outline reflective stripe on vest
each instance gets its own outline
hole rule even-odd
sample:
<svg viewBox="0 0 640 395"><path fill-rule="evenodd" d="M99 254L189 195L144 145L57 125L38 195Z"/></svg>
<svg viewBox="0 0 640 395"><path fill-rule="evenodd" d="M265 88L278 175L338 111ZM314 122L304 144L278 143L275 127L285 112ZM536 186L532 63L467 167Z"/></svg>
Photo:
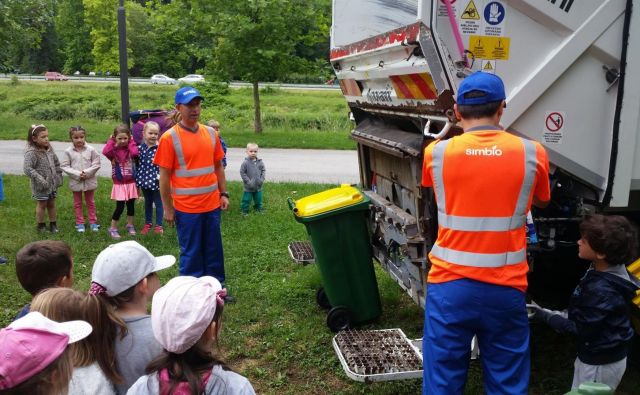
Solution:
<svg viewBox="0 0 640 395"><path fill-rule="evenodd" d="M209 193L214 191L218 189L218 185L217 183L209 186L204 187L186 188L174 188L173 191L176 195L193 195Z"/></svg>
<svg viewBox="0 0 640 395"><path fill-rule="evenodd" d="M173 127L169 131L171 136L177 160L178 160L179 168L175 170L176 177L188 178L189 177L195 177L210 174L215 172L215 166L209 166L193 169L187 169L185 158L181 143L177 132ZM209 193L218 189L218 184L215 183L207 186L188 188L173 188L173 193L177 195L196 195ZM213 129L208 127L205 127L210 134L214 151L214 153L216 144L215 133Z"/></svg>
<svg viewBox="0 0 640 395"><path fill-rule="evenodd" d="M434 146L432 153L433 185L437 200L438 212L438 222L441 227L453 230L474 232L487 231L504 232L524 227L526 223L526 208L534 183L537 164L536 147L532 141L521 138L524 148L524 176L513 215L508 217L471 217L451 215L446 213L446 207L443 168L445 150L450 140L441 141ZM435 245L430 252L435 256L447 262L466 266L489 267L496 267L520 263L526 259L526 248L518 251L492 254L460 251Z"/></svg>

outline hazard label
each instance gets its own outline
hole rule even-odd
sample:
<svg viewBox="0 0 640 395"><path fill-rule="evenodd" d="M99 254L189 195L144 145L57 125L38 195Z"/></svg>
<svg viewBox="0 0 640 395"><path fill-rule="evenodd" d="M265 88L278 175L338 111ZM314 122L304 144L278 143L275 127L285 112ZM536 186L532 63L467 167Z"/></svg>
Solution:
<svg viewBox="0 0 640 395"><path fill-rule="evenodd" d="M474 1L470 0L469 2L462 13L460 18L462 19L473 20L480 20L480 16L477 8Z"/></svg>
<svg viewBox="0 0 640 395"><path fill-rule="evenodd" d="M565 124L565 113L560 111L550 111L545 114L545 118L543 130L543 141L548 144L562 144L563 133Z"/></svg>
<svg viewBox="0 0 640 395"><path fill-rule="evenodd" d="M496 60L482 60L481 66L481 70L484 72L491 73L495 74L496 70Z"/></svg>
<svg viewBox="0 0 640 395"><path fill-rule="evenodd" d="M478 35L482 27L482 22L480 13L479 13L474 0L469 0L469 1L464 8L460 7L460 13L457 20L460 28L460 32L464 35Z"/></svg>
<svg viewBox="0 0 640 395"><path fill-rule="evenodd" d="M495 60L509 60L509 54L510 38L508 37L482 36L472 35L469 38L469 43L468 47L476 59Z"/></svg>

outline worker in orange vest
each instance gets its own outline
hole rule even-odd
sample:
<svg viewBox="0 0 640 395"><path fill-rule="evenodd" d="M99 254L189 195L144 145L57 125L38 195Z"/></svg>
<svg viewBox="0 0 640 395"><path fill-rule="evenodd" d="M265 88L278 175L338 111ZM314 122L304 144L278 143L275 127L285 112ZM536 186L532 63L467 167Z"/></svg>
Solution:
<svg viewBox="0 0 640 395"><path fill-rule="evenodd" d="M224 168L222 164L224 153L217 132L212 128L199 123L203 97L195 88L188 86L177 90L175 97L176 109L180 116L179 122L160 137L157 151L153 162L160 167L160 192L164 208L164 220L170 225L175 223L180 249L179 274L197 277L206 276L213 276L224 286L225 282L224 259L221 232L221 210L227 210L229 203ZM232 301L231 297L227 295L227 302Z"/></svg>
<svg viewBox="0 0 640 395"><path fill-rule="evenodd" d="M527 394L530 368L529 347L529 326L525 303L528 266L526 254L526 219L532 203L543 208L550 199L547 155L541 144L507 133L500 125L506 98L503 81L494 74L477 72L462 80L457 93L457 103L453 108L465 133L449 139L434 141L425 148L421 185L433 188L437 203L438 237L429 255L431 266L428 274L423 344L424 370L423 394L463 394L466 379L472 338L477 335L483 369L484 385L486 394Z"/></svg>

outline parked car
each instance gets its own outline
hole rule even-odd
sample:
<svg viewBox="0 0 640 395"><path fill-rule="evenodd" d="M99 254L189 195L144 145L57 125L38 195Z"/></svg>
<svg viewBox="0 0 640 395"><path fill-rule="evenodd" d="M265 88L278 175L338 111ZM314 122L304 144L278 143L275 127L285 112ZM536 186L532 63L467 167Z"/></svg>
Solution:
<svg viewBox="0 0 640 395"><path fill-rule="evenodd" d="M45 73L45 80L48 81L66 81L70 78L69 77L59 72L56 72L50 71Z"/></svg>
<svg viewBox="0 0 640 395"><path fill-rule="evenodd" d="M205 82L205 78L201 75L195 74L190 74L178 79L179 82L190 83L192 83Z"/></svg>
<svg viewBox="0 0 640 395"><path fill-rule="evenodd" d="M172 78L162 74L157 74L152 76L150 80L152 84L176 84L176 80Z"/></svg>

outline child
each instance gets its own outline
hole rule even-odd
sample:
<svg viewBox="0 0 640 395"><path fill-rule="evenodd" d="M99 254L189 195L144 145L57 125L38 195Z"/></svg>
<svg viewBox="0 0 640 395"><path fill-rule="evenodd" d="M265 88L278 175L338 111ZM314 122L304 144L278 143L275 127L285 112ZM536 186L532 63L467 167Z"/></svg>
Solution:
<svg viewBox="0 0 640 395"><path fill-rule="evenodd" d="M154 257L146 248L134 241L126 241L111 245L103 250L97 257L92 270L92 281L90 293L99 297L111 306L123 326L115 342L115 360L123 379L122 383L116 384L117 394L125 394L127 390L144 372L146 365L162 351L162 347L153 336L151 326L151 319L147 311L147 304L160 286L160 281L156 272L169 267L175 263L175 256L166 256Z"/></svg>
<svg viewBox="0 0 640 395"><path fill-rule="evenodd" d="M151 121L144 123L143 134L143 143L138 146L140 163L137 172L136 180L143 193L145 206L145 224L141 232L144 236L150 231L153 225L153 207L155 204L156 210L156 225L154 229L154 233L159 234L163 234L163 207L159 187L159 167L153 163L157 147L160 130L159 126L156 122Z"/></svg>
<svg viewBox="0 0 640 395"><path fill-rule="evenodd" d="M56 221L57 214L55 201L57 190L63 183L62 172L58 158L50 145L48 137L48 129L43 124L38 125L32 125L29 129L27 137L27 147L24 159L24 173L30 177L31 184L32 196L36 201L36 214L37 230L40 232L46 232L46 226L44 221L45 211L47 211L50 223L49 230L52 233L58 233L58 229Z"/></svg>
<svg viewBox="0 0 640 395"><path fill-rule="evenodd" d="M70 247L62 241L50 240L43 240L29 243L23 247L17 252L16 259L16 272L18 280L23 288L33 296L34 296L44 289L57 286L64 287L71 287L73 284L73 264ZM30 304L27 304L19 313L15 319L18 319L30 312Z"/></svg>
<svg viewBox="0 0 640 395"><path fill-rule="evenodd" d="M97 180L96 173L101 168L100 156L92 146L86 144L86 131L81 126L77 126L69 128L69 136L73 145L65 150L63 159L61 165L62 170L69 175L69 186L73 193L75 217L76 217L76 231L82 234L85 230L85 222L83 214L83 205L82 198L83 192L86 203L90 227L91 231L99 231L99 226L97 222L96 208L94 198L94 193L97 187Z"/></svg>
<svg viewBox="0 0 640 395"><path fill-rule="evenodd" d="M155 294L152 303L152 323L154 336L163 345L164 352L147 367L147 376L140 377L127 394L224 394L255 394L254 390L246 378L232 371L213 355L212 346L218 339L221 327L221 320L226 292L215 277L205 276L198 278L187 276L180 276L172 279Z"/></svg>
<svg viewBox="0 0 640 395"><path fill-rule="evenodd" d="M224 168L226 169L227 165L226 152L227 154L227 148L226 144L224 140L220 134L220 124L218 121L211 119L213 120L211 120L207 122L207 126L208 126L214 129L218 134L219 139L225 156L224 156L222 160L221 159Z"/></svg>
<svg viewBox="0 0 640 395"><path fill-rule="evenodd" d="M91 333L92 327L85 321L55 322L34 311L20 319L13 322L6 328L0 330L0 343L2 347L2 358L0 358L0 394L4 395L25 394L33 395L66 394L72 370L67 346L86 337Z"/></svg>
<svg viewBox="0 0 640 395"><path fill-rule="evenodd" d="M581 238L578 242L578 254L580 258L592 261L591 266L583 277L571 296L567 316L561 312L544 309L535 304L526 305L534 314L534 318L543 321L559 332L576 334L578 344L578 354L574 364L573 389L585 382L599 382L607 385L614 390L620 382L625 371L629 345L634 333L629 317L631 299L635 296L640 284L627 270L625 265L633 261L636 256L636 246L637 234L634 228L624 216L614 216L594 215L585 219L580 226Z"/></svg>
<svg viewBox="0 0 640 395"><path fill-rule="evenodd" d="M138 196L135 180L135 176L134 169L135 165L134 160L138 155L138 149L127 125L121 124L115 128L113 134L109 139L102 152L112 163L112 175L113 185L111 195L111 199L116 201L116 207L113 214L109 233L113 239L119 239L120 235L117 228L118 222L124 210L125 204L127 208L127 222L126 229L130 235L135 235L136 231L133 223L135 211L135 200Z"/></svg>
<svg viewBox="0 0 640 395"><path fill-rule="evenodd" d="M114 362L114 346L118 327L110 318L110 307L103 303L100 298L89 294L84 294L69 288L50 288L41 292L34 299L30 310L38 312L55 321L83 320L91 324L93 331L88 337L72 345L69 349L73 371L69 391L70 395L90 394L95 395L115 395L114 383L123 381Z"/></svg>
<svg viewBox="0 0 640 395"><path fill-rule="evenodd" d="M255 210L259 212L263 210L263 196L261 188L265 179L266 169L261 159L257 158L258 149L258 145L254 143L248 143L246 148L247 156L241 166L240 170L240 174L243 181L244 191L241 203L241 211L243 215L248 215L250 203L253 199Z"/></svg>

